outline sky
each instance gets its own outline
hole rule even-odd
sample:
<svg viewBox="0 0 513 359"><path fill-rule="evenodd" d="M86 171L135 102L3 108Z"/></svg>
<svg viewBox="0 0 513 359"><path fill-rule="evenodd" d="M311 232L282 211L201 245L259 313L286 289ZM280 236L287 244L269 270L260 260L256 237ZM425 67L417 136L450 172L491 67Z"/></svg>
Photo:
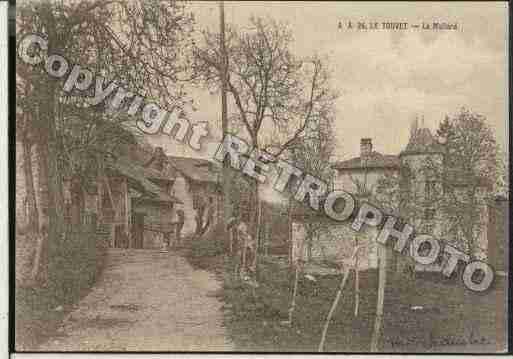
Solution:
<svg viewBox="0 0 513 359"><path fill-rule="evenodd" d="M507 32L507 4L499 2L483 2L479 3L453 2L444 3L420 2L355 3L349 2L246 2L226 1L225 6L226 24L246 25L251 15L269 16L289 24L295 39L293 50L298 56L327 55L333 68L333 85L342 94L336 103L337 115L334 128L337 145L334 156L337 160L358 156L360 138L371 137L375 150L387 154L398 154L408 142L410 124L415 116L424 117L424 125L433 130L445 116L457 113L463 106L486 117L495 131L498 142L504 147L507 137L508 105ZM192 115L192 121L210 121L213 140L202 153L196 153L167 136L153 136L149 142L163 146L168 154L208 157L217 146L219 139L220 98L198 88L191 91L199 111ZM417 24L437 22L456 23L458 30L423 30L419 29L399 30L349 30L345 28L348 21L405 22ZM195 15L198 28L219 29L219 11L217 2L192 1L189 8ZM340 21L344 29L337 28Z"/></svg>

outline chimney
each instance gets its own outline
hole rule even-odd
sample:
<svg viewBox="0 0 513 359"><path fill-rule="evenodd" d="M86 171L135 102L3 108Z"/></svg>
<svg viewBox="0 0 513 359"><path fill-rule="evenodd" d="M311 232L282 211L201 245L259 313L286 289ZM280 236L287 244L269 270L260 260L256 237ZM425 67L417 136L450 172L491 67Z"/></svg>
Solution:
<svg viewBox="0 0 513 359"><path fill-rule="evenodd" d="M361 139L360 150L360 157L362 158L370 156L370 155L372 151L372 139L370 138L363 138Z"/></svg>

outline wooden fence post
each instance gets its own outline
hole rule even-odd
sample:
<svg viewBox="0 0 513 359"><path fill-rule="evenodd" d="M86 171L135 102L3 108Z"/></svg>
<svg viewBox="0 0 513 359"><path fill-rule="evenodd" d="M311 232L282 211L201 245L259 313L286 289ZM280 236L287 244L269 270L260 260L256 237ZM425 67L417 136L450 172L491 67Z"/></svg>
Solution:
<svg viewBox="0 0 513 359"><path fill-rule="evenodd" d="M348 278L351 269L350 265L345 272L337 293L327 317L323 330L320 343L318 348L318 352L322 352L324 348L324 344L331 319L335 311L342 294L344 288ZM358 251L361 247L357 245L354 250L350 260L352 260L354 265L354 260L357 255Z"/></svg>
<svg viewBox="0 0 513 359"><path fill-rule="evenodd" d="M386 283L387 261L387 248L381 245L378 247L381 255L378 260L379 265L378 280L378 296L376 310L375 320L373 333L371 341L371 345L370 352L377 352L379 348L379 344L382 332L383 321L384 305L384 300Z"/></svg>

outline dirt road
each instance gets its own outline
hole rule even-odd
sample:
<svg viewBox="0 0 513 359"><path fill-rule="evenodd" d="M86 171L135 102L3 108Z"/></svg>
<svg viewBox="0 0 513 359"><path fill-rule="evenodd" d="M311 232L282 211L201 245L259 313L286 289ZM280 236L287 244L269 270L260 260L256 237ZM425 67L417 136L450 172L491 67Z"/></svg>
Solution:
<svg viewBox="0 0 513 359"><path fill-rule="evenodd" d="M51 339L40 347L41 351L219 351L232 350L232 346L226 338L222 322L221 302L214 296L221 284L213 275L205 271L193 269L185 259L174 253L161 253L155 250L110 250L104 274L90 292L65 319L57 337Z"/></svg>

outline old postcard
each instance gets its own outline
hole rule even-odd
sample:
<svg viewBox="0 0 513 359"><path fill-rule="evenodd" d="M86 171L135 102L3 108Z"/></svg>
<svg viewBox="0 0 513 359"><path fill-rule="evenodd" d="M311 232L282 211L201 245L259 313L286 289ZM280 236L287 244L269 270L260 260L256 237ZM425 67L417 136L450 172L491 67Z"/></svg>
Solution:
<svg viewBox="0 0 513 359"><path fill-rule="evenodd" d="M508 107L508 3L350 2L201 1L99 0L20 1L16 8L16 196L14 348L16 352L306 352L383 353L503 353L508 351L509 188Z"/></svg>

